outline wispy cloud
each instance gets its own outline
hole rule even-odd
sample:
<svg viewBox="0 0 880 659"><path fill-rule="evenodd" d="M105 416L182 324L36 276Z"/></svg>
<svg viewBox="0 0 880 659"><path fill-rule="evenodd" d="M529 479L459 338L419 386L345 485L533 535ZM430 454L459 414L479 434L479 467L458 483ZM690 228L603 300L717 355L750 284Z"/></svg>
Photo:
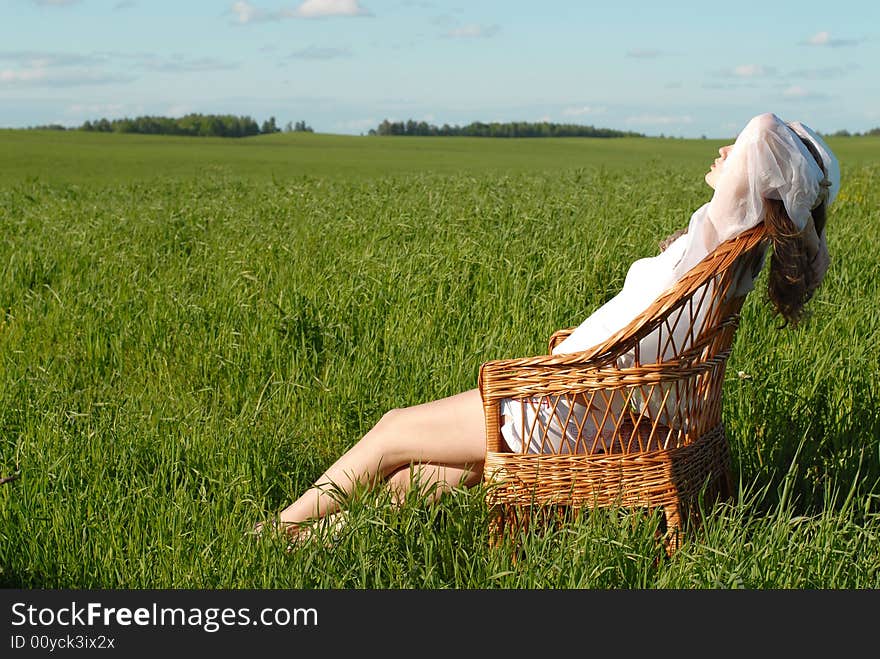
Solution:
<svg viewBox="0 0 880 659"><path fill-rule="evenodd" d="M628 124L635 125L675 125L690 124L694 122L693 116L687 115L665 115L644 114L627 117L624 121Z"/></svg>
<svg viewBox="0 0 880 659"><path fill-rule="evenodd" d="M36 51L0 51L0 63L7 61L10 65L0 69L0 83L7 85L41 85L51 87L93 85L132 81L137 78L132 72L143 71L165 73L178 73L201 72L232 69L238 67L236 63L213 58L190 58L176 53L168 57L145 53L98 52L86 54L72 53L55 53Z"/></svg>
<svg viewBox="0 0 880 659"><path fill-rule="evenodd" d="M716 82L718 81L704 82L699 86L704 89L721 90L731 90L754 89L758 87L757 82L745 80L746 81Z"/></svg>
<svg viewBox="0 0 880 659"><path fill-rule="evenodd" d="M495 35L499 32L500 28L497 24L488 25L472 24L467 24L462 26L454 27L446 32L445 36L450 38L465 39L487 38Z"/></svg>
<svg viewBox="0 0 880 659"><path fill-rule="evenodd" d="M588 106L579 106L575 107L567 107L562 110L562 116L576 117L590 115L602 114L606 112L606 108L602 107Z"/></svg>
<svg viewBox="0 0 880 659"><path fill-rule="evenodd" d="M234 22L241 25L295 18L308 19L338 17L372 16L371 12L360 4L359 0L306 0L293 9L286 8L271 10L264 9L244 0L240 0L233 3L228 11L235 16Z"/></svg>
<svg viewBox="0 0 880 659"><path fill-rule="evenodd" d="M626 56L631 58L650 59L661 57L667 54L663 51L657 49L643 48L635 48L627 51Z"/></svg>
<svg viewBox="0 0 880 659"><path fill-rule="evenodd" d="M0 51L0 61L9 61L33 68L43 68L65 66L78 66L99 64L106 61L106 56L98 54L55 53L44 51Z"/></svg>
<svg viewBox="0 0 880 659"><path fill-rule="evenodd" d="M113 103L109 104L75 104L70 106L65 110L65 114L77 116L92 115L101 115L105 116L110 115L118 116L125 113L126 105L119 103Z"/></svg>
<svg viewBox="0 0 880 659"><path fill-rule="evenodd" d="M319 60L326 60L351 57L353 53L347 48L323 47L312 46L307 47L290 53L289 58L294 59Z"/></svg>
<svg viewBox="0 0 880 659"><path fill-rule="evenodd" d="M55 70L43 67L29 67L18 69L0 69L0 84L9 85L60 87L83 86L99 85L130 82L136 78L120 74L97 72L75 69Z"/></svg>
<svg viewBox="0 0 880 659"><path fill-rule="evenodd" d="M743 65L738 65L728 72L731 75L741 78L748 78L765 77L775 75L775 69L758 64L741 64Z"/></svg>
<svg viewBox="0 0 880 659"><path fill-rule="evenodd" d="M790 99L805 100L815 100L827 98L826 94L815 92L798 85L792 85L787 87L782 91L782 95L786 98Z"/></svg>
<svg viewBox="0 0 880 659"><path fill-rule="evenodd" d="M832 38L828 31L821 31L800 42L802 45L837 48L840 47L853 46L861 43L862 39L848 39Z"/></svg>
<svg viewBox="0 0 880 659"><path fill-rule="evenodd" d="M32 0L32 3L39 6L43 6L56 7L67 6L76 4L81 0Z"/></svg>
<svg viewBox="0 0 880 659"><path fill-rule="evenodd" d="M233 3L229 10L235 15L235 22L242 24L246 24L268 20L277 20L281 17L276 14L274 15L247 2L242 0Z"/></svg>
<svg viewBox="0 0 880 659"><path fill-rule="evenodd" d="M167 73L190 72L201 72L219 70L228 70L237 68L237 64L225 61L215 58L196 58L188 59L182 56L178 55L170 58L149 57L141 61L142 68L151 71Z"/></svg>
<svg viewBox="0 0 880 659"><path fill-rule="evenodd" d="M811 80L823 80L838 79L844 77L852 71L858 68L857 64L848 66L837 66L813 69L801 69L790 72L789 76Z"/></svg>
<svg viewBox="0 0 880 659"><path fill-rule="evenodd" d="M184 104L176 104L168 107L167 111L164 114L171 117L181 117L185 115L193 113L196 111L193 106L188 105Z"/></svg>
<svg viewBox="0 0 880 659"><path fill-rule="evenodd" d="M336 127L343 131L362 131L371 129L377 127L380 122L374 118L368 118L364 119L356 119L337 122Z"/></svg>
<svg viewBox="0 0 880 659"><path fill-rule="evenodd" d="M293 15L305 18L315 18L335 16L364 16L372 14L367 9L360 5L359 0L305 0L293 11Z"/></svg>
<svg viewBox="0 0 880 659"><path fill-rule="evenodd" d="M0 62L7 62L11 65L0 69L0 84L7 86L35 86L58 87L97 85L133 81L134 77L127 73L116 73L103 70L108 60L104 54L55 53L39 51L1 51Z"/></svg>

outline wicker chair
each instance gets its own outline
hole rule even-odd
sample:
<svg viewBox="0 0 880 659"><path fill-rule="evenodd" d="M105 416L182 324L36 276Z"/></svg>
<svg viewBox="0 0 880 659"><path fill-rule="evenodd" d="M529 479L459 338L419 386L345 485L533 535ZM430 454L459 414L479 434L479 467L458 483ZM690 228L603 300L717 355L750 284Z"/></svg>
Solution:
<svg viewBox="0 0 880 659"><path fill-rule="evenodd" d="M661 509L665 517L664 542L669 555L678 548L686 521L697 521L698 496L732 498L729 446L721 420L723 378L745 295L737 293L741 275L753 277L763 264L768 240L762 224L719 246L626 327L600 345L583 352L490 361L481 366L479 381L486 421L487 451L483 478L493 518L489 536L496 545L507 532L515 534L537 513L600 506ZM546 413L523 419L523 452L511 452L501 434L501 407L504 398L518 399ZM557 434L562 426L575 431L557 450L550 449L553 417ZM652 332L659 350L653 355L640 354ZM550 338L550 350L573 331L565 328ZM530 442L541 442L542 452L527 452ZM676 327L683 317L689 327Z"/></svg>

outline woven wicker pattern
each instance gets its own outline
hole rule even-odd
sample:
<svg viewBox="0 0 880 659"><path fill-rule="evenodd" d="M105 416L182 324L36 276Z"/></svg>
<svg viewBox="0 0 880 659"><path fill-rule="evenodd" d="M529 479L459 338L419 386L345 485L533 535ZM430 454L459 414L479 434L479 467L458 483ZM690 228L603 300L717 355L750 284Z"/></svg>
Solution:
<svg viewBox="0 0 880 659"><path fill-rule="evenodd" d="M729 450L721 419L723 377L745 297L737 292L742 277L752 278L762 264L768 239L761 225L719 246L631 323L602 344L583 352L490 361L482 364L479 381L486 421L487 453L484 472L488 501L495 513L491 536L496 542L504 533L515 532L535 509L611 506L661 508L666 518L666 547L670 553L677 548L686 521L695 519L695 501L702 491L709 497L732 497ZM504 398L522 401L519 423L524 438L522 452L512 453L501 436L501 405ZM550 351L573 330L557 331L550 339ZM541 452L528 452L530 446L540 446Z"/></svg>

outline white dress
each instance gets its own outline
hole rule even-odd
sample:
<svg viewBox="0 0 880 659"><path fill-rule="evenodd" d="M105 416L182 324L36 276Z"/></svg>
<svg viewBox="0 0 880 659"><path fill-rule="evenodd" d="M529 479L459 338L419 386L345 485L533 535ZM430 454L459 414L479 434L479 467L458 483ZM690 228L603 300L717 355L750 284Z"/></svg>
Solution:
<svg viewBox="0 0 880 659"><path fill-rule="evenodd" d="M629 269L622 290L592 314L553 350L554 354L583 351L604 341L624 327L721 243L756 225L763 219L763 198L782 199L790 216L801 229L804 224L804 202L809 215L809 203L816 198L822 172L797 138L775 114L762 114L752 119L738 137L719 173L713 198L693 213L686 232L656 256L636 260ZM584 450L584 442L574 443L577 437L603 432L613 426L613 417L619 416L618 402L610 400L611 414L585 414L585 406L572 401L570 397L543 397L529 399L504 399L501 404L502 424L501 433L512 452L538 453L544 451L565 453ZM665 358L684 345L690 317L676 324L683 335L667 346L661 356L656 332L642 339L639 345L641 364L651 363L650 354ZM758 272L742 277L730 294L741 295L753 288ZM697 307L693 335L699 332L706 309ZM633 363L632 355L622 357L619 364L624 367ZM536 428L546 430L546 440L541 438ZM605 428L597 428L603 417L607 419ZM529 441L524 451L524 438ZM702 299L711 299L711 292Z"/></svg>

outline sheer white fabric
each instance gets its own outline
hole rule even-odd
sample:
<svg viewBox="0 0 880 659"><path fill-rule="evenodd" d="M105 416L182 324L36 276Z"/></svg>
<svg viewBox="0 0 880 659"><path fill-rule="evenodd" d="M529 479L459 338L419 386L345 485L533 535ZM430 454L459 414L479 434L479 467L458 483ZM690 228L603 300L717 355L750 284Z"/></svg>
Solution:
<svg viewBox="0 0 880 659"><path fill-rule="evenodd" d="M715 191L710 201L695 211L690 219L687 231L657 256L637 260L630 268L621 291L592 314L553 350L555 354L583 351L603 342L626 325L721 243L758 224L763 218L765 198L781 200L799 230L812 230L811 210L818 196L824 174L809 151L793 131L812 139L822 154L831 184L828 200L832 201L839 187L839 169L832 153L817 135L799 123L789 127L775 114L767 113L753 117L739 134L715 181ZM522 452L525 437L528 441L527 452L535 453L543 451L570 452L578 435L602 432L594 420L612 416L603 413L586 415L584 406L553 398L541 400L504 399L501 408L504 422L501 431L511 451ZM663 350L655 333L644 338L639 345L641 364L652 363L651 355L666 358L686 347L687 336L673 337L672 341L665 340ZM757 276L756 272L742 277L734 294L741 295L751 289ZM706 309L697 307L694 325L696 334L701 326ZM625 355L618 364L623 368L633 363L633 355ZM538 427L548 429L546 443L539 436ZM684 335L690 323L686 320L677 324Z"/></svg>

